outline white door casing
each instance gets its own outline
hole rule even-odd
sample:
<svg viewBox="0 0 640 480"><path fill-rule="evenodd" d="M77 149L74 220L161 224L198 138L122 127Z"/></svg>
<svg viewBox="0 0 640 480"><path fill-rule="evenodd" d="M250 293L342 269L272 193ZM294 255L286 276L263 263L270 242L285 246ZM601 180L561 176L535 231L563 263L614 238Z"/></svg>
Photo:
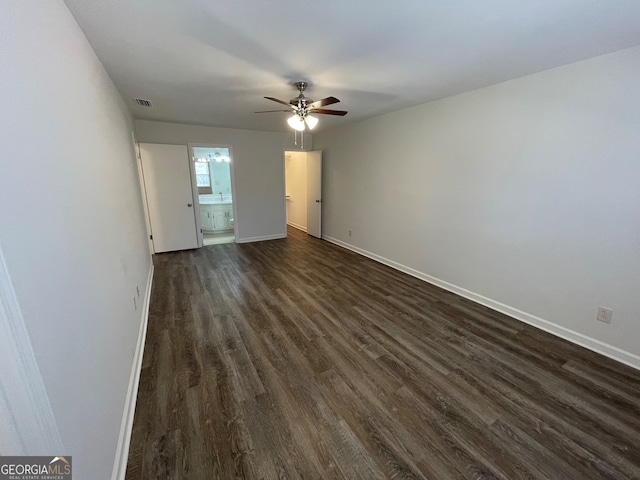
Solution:
<svg viewBox="0 0 640 480"><path fill-rule="evenodd" d="M155 253L199 248L197 228L195 216L194 199L187 145L169 145L140 143L140 150L148 212Z"/></svg>
<svg viewBox="0 0 640 480"><path fill-rule="evenodd" d="M13 455L47 455L53 452L65 452L48 396L32 347L27 328L0 248L0 333L0 419L0 456Z"/></svg>
<svg viewBox="0 0 640 480"><path fill-rule="evenodd" d="M322 151L311 151L307 153L307 233L317 238L321 238L321 204L322 200L321 196L322 188Z"/></svg>

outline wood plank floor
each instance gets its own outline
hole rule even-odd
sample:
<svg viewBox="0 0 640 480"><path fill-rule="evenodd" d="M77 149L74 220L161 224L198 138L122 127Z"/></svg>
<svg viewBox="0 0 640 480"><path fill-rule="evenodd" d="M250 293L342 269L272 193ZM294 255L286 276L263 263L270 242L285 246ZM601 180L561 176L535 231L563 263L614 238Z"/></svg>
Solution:
<svg viewBox="0 0 640 480"><path fill-rule="evenodd" d="M640 479L640 372L593 353L356 254L291 229L287 239L249 244L212 245L199 250L157 255L148 329L126 479L381 479L385 478L470 479Z"/></svg>

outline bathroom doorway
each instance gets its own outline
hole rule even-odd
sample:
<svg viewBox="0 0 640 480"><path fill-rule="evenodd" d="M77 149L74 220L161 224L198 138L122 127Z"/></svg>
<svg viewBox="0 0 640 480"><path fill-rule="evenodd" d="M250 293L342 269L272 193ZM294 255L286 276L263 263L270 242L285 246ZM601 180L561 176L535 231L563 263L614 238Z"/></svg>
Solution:
<svg viewBox="0 0 640 480"><path fill-rule="evenodd" d="M230 147L213 145L209 146L200 145L191 146L195 188L197 188L199 229L203 246L235 242L236 232L233 163Z"/></svg>

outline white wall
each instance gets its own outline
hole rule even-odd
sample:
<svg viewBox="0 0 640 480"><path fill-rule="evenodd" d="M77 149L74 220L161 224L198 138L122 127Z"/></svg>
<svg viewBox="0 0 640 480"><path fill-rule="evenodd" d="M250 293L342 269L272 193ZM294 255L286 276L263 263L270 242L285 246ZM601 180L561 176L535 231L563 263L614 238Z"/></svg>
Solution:
<svg viewBox="0 0 640 480"><path fill-rule="evenodd" d="M291 197L287 201L288 214L287 221L292 226L306 231L307 227L307 154L304 152L294 152L286 152L285 163L286 189L286 194Z"/></svg>
<svg viewBox="0 0 640 480"><path fill-rule="evenodd" d="M323 231L326 236L410 269L416 274L640 368L640 171L640 46L390 114L314 135L314 148L324 150L323 199ZM597 306L614 308L613 322L609 325L595 321Z"/></svg>
<svg viewBox="0 0 640 480"><path fill-rule="evenodd" d="M174 144L204 144L230 146L234 166L235 196L233 200L236 208L236 235L239 242L282 237L286 236L285 196L283 159L285 150L293 149L293 133L263 132L243 130L136 120L136 132L140 142ZM305 149L311 149L311 136L305 135Z"/></svg>
<svg viewBox="0 0 640 480"><path fill-rule="evenodd" d="M142 313L133 309L136 284L144 294L151 265L132 139L133 121L124 102L62 0L6 0L0 16L0 132L0 245L64 447L64 452L37 452L42 455L73 455L74 478L107 478L111 477Z"/></svg>

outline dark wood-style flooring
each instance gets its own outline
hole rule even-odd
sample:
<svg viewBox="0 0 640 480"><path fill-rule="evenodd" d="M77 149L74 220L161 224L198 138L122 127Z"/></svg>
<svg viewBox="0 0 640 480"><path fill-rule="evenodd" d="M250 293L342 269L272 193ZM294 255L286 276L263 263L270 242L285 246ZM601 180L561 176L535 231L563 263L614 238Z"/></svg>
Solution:
<svg viewBox="0 0 640 480"><path fill-rule="evenodd" d="M248 244L213 245L199 250L157 255L149 321L126 479L411 479L640 479L640 372L569 343L486 308L346 250L290 229L288 239Z"/></svg>

